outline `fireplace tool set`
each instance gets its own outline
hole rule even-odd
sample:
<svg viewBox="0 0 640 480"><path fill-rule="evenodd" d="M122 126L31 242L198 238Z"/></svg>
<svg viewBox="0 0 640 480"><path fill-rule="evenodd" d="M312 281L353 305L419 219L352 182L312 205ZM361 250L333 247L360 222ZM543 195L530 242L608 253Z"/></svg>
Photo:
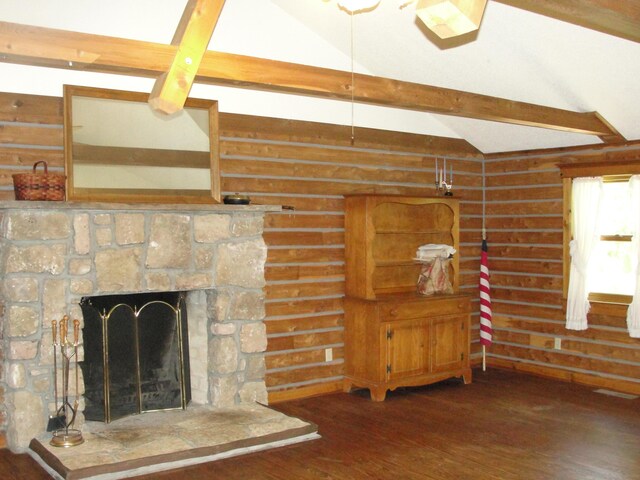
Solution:
<svg viewBox="0 0 640 480"><path fill-rule="evenodd" d="M53 430L53 436L50 442L51 446L64 447L69 447L78 445L84 442L81 431L73 428L78 410L79 404L78 352L80 320L73 320L73 342L69 338L69 318L66 314L60 321L58 334L56 319L52 321L53 354L54 370L54 400L56 408L56 415L50 419L48 430ZM75 399L72 406L69 399L69 382L71 361L75 356ZM57 358L59 351L61 362L61 386L62 390L61 405L58 406L58 371Z"/></svg>

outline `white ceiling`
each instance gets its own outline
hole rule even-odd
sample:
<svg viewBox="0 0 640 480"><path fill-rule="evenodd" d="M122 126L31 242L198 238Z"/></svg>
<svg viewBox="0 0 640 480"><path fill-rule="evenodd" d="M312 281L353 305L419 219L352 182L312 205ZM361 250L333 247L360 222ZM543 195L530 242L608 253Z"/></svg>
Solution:
<svg viewBox="0 0 640 480"><path fill-rule="evenodd" d="M582 112L597 111L629 140L640 139L640 114L634 107L640 98L640 44L490 1L475 41L454 48L440 49L423 31L412 6L400 10L401 0L382 0L377 10L354 16L354 56L363 73L483 94ZM492 152L601 143L597 137L437 115L430 115L485 153ZM332 2L326 3L316 0L270 0L285 12L297 19L344 54L350 56L350 18Z"/></svg>
<svg viewBox="0 0 640 480"><path fill-rule="evenodd" d="M489 1L480 31L475 41L453 48L439 48L416 20L413 5L401 10L402 0L382 0L377 9L351 17L337 7L333 1L313 0L227 0L210 45L211 49L342 70L351 70L351 23L353 19L353 59L356 72L500 97L581 112L597 111L629 140L640 140L640 44ZM1 0L0 20L165 43L170 41L187 0L31 0ZM417 112L358 105L353 113L356 125L463 138L485 153L601 143L598 137ZM216 95L229 96L227 105L221 100L221 110L350 124L352 108L342 102L249 92L229 88L216 90ZM252 99L253 109L233 102L239 95ZM213 94L205 87L196 85L193 90L200 96Z"/></svg>

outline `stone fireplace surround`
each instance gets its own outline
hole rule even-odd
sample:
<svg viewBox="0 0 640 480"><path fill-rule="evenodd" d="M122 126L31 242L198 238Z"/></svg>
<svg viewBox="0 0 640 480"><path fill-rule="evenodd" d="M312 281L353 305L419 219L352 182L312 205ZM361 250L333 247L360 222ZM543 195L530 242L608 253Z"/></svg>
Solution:
<svg viewBox="0 0 640 480"><path fill-rule="evenodd" d="M6 202L0 209L0 272L2 277L0 320L2 348L4 355L1 382L5 392L7 445L14 452L26 451L31 439L44 433L49 415L54 412L51 319L59 320L65 314L81 320L82 314L78 303L83 296L177 290L189 291L188 301L191 350L201 368L192 373L194 402L222 408L240 404L267 403L264 357L266 334L264 323L264 268L267 250L262 237L264 212L281 210L279 206L82 204L66 202ZM80 413L79 426L84 421Z"/></svg>

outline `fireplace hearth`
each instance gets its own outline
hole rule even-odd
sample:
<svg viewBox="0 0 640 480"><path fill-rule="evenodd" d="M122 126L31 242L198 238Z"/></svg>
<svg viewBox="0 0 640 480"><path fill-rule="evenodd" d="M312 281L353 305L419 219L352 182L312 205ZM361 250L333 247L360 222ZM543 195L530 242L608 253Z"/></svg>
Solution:
<svg viewBox="0 0 640 480"><path fill-rule="evenodd" d="M195 406L183 411L162 411L129 417L109 424L88 422L85 431L86 442L77 447L62 449L50 446L46 437L32 440L29 453L56 479L75 480L85 479L116 480L213 461L243 454L320 438L316 425L294 417L287 416L268 407L253 404L216 409L206 406Z"/></svg>

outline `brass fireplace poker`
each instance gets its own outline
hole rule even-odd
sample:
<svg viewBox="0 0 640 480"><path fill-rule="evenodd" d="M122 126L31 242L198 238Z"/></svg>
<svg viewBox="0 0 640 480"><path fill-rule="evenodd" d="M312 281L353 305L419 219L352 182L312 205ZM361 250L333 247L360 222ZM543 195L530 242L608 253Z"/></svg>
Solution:
<svg viewBox="0 0 640 480"><path fill-rule="evenodd" d="M69 318L66 314L59 323L59 335L57 335L56 320L52 320L52 329L54 364L54 399L56 410L55 416L48 423L57 427L53 432L50 445L60 447L69 447L78 445L84 442L81 431L73 428L77 413L79 404L78 346L79 342L79 320L73 320L73 342L69 341L68 335L69 323ZM69 402L69 376L71 359L75 357L75 399L73 405ZM57 356L59 350L61 361L62 386L61 404L58 408L58 379Z"/></svg>

